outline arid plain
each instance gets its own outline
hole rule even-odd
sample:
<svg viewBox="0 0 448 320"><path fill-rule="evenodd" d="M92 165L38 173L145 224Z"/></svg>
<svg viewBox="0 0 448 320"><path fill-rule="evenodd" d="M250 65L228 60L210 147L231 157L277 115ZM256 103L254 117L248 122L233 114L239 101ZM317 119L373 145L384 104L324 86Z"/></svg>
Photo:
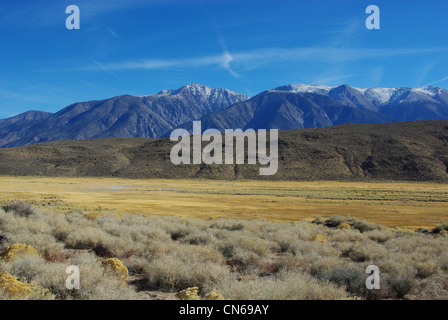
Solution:
<svg viewBox="0 0 448 320"><path fill-rule="evenodd" d="M432 183L378 182L309 182L287 181L247 181L143 179L87 178L11 177L0 177L0 202L5 203L17 199L29 201L38 206L50 208L57 212L76 210L87 212L114 213L129 213L191 217L206 219L228 218L235 219L264 219L272 221L297 221L339 215L378 223L389 227L430 228L448 219L448 185Z"/></svg>

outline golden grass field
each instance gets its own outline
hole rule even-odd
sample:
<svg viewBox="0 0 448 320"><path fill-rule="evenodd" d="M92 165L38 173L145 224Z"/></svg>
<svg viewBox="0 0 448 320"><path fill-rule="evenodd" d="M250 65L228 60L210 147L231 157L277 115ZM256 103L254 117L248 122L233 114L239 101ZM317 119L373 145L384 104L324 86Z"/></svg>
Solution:
<svg viewBox="0 0 448 320"><path fill-rule="evenodd" d="M107 212L167 215L202 218L265 219L275 221L293 221L338 215L371 221L390 227L429 228L448 220L448 184L389 182L385 183L373 182L308 182L286 181L226 181L204 180L140 180L105 178L60 178L38 177L0 177L0 202L5 203L15 199L29 201L39 206L50 207L61 212L77 209L87 212Z"/></svg>

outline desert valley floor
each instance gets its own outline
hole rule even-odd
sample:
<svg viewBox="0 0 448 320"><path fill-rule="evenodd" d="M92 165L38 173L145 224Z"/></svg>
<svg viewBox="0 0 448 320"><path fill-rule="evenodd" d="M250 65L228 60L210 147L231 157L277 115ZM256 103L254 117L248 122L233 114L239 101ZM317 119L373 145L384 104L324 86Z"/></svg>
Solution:
<svg viewBox="0 0 448 320"><path fill-rule="evenodd" d="M143 180L104 178L60 178L38 177L14 177L2 176L0 180L0 200L3 204L16 199L28 201L40 207L48 207L61 213L75 209L85 212L114 213L130 213L187 217L195 217L205 219L227 218L240 219L264 219L274 221L287 221L310 220L319 217L329 217L335 215L347 216L377 223L391 227L402 227L413 228L424 227L431 228L440 223L448 220L448 185L431 183L377 182L308 182L286 181L239 181L147 179Z"/></svg>

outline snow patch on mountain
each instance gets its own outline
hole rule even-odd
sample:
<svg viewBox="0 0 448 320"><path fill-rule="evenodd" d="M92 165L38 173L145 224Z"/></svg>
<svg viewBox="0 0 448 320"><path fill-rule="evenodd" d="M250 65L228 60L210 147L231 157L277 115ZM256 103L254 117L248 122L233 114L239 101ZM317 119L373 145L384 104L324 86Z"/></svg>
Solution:
<svg viewBox="0 0 448 320"><path fill-rule="evenodd" d="M432 87L420 87L410 90L413 92L419 93L430 96L431 97L436 97L439 93L441 90L440 88Z"/></svg>
<svg viewBox="0 0 448 320"><path fill-rule="evenodd" d="M294 84L284 86L273 89L275 90L282 91L286 91L300 93L313 93L318 94L327 95L329 92L333 87L326 86L320 85L295 84Z"/></svg>
<svg viewBox="0 0 448 320"><path fill-rule="evenodd" d="M363 88L347 86L347 88L351 88L359 92L372 102L373 105L377 108L381 108L389 104L418 101L422 99L435 99L447 90L436 87L421 87L415 88L401 87L381 88L383 87ZM300 93L311 93L329 96L331 90L332 90L343 86L335 87L318 85L296 84L292 84L279 87L273 90L286 91Z"/></svg>
<svg viewBox="0 0 448 320"><path fill-rule="evenodd" d="M385 105L386 104L390 103L392 96L396 93L398 89L396 88L387 88L373 87L375 88L370 88L366 90L365 89L364 95L369 99L377 106Z"/></svg>

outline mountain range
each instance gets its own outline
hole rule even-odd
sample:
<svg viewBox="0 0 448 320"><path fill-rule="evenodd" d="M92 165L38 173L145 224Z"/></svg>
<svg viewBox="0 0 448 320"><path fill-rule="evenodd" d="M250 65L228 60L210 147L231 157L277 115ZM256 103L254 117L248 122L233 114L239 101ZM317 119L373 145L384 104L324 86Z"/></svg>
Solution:
<svg viewBox="0 0 448 320"><path fill-rule="evenodd" d="M193 83L175 90L163 90L157 94L141 96L124 95L102 100L74 103L55 113L30 111L11 118L0 120L0 147L5 148L58 140L83 140L113 137L137 137L156 138L168 136L173 129L180 128L191 129L193 120L202 120L202 131L208 128L225 129L295 129L328 127L348 123L370 124L407 121L448 119L448 91L437 87L403 88L373 88L363 89L344 85L333 87L317 85L291 84L262 92L252 97L225 89L216 89Z"/></svg>
<svg viewBox="0 0 448 320"><path fill-rule="evenodd" d="M348 123L370 124L422 120L439 120L448 118L448 91L437 87L405 88L375 88L363 89L342 85L337 87L297 84L279 87L275 89L265 91L246 101L237 103L221 111L208 114L200 118L202 122L202 129L215 128L221 131L227 128L278 129L283 130L294 129L328 127ZM191 131L192 121L183 123L180 127Z"/></svg>

